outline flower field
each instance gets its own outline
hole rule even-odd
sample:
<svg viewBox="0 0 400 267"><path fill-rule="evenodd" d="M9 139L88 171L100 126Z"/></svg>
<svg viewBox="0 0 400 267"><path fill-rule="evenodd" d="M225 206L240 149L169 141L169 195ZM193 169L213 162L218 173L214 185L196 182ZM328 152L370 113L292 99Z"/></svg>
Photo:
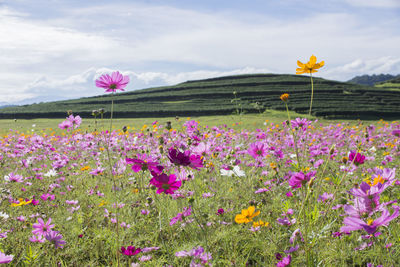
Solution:
<svg viewBox="0 0 400 267"><path fill-rule="evenodd" d="M288 123L265 123L264 127L252 130L230 128L226 125L215 127L200 124L193 120L187 120L182 128L174 129L174 123L161 124L156 121L151 125L137 130L130 129L89 131L79 127L82 119L72 115L58 126L64 130L26 133L11 130L0 138L1 190L0 262L18 266L163 266L331 266L395 266L399 265L400 237L398 198L400 194L398 177L400 132L400 123L379 121L375 124L322 124L317 121L297 118Z"/></svg>

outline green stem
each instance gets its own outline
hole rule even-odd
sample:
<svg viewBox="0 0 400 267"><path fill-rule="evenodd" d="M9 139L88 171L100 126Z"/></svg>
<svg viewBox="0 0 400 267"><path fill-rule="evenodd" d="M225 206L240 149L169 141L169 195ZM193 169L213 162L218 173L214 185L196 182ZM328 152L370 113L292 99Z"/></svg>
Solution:
<svg viewBox="0 0 400 267"><path fill-rule="evenodd" d="M311 97L310 106L309 115L311 116L312 107L313 99L313 93L314 95L313 88L313 84L312 73L310 73L311 85Z"/></svg>
<svg viewBox="0 0 400 267"><path fill-rule="evenodd" d="M291 119L287 103L285 102L284 101L288 117L289 123L290 133L291 131L292 137L293 135L295 149L296 157L299 168L301 167L300 162L298 150L297 145L297 139L296 134L294 134L292 130Z"/></svg>
<svg viewBox="0 0 400 267"><path fill-rule="evenodd" d="M110 122L110 137L111 135L112 128L113 118L113 114L114 98L114 91L112 94L111 103L111 107Z"/></svg>

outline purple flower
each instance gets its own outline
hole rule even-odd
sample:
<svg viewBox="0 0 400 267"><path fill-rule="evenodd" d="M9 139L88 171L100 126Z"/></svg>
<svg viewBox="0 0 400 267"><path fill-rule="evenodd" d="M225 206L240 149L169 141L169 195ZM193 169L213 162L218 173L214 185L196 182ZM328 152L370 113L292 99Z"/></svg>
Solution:
<svg viewBox="0 0 400 267"><path fill-rule="evenodd" d="M218 208L217 215L221 215L225 213L225 212L223 208L220 208L219 210Z"/></svg>
<svg viewBox="0 0 400 267"><path fill-rule="evenodd" d="M109 74L105 74L99 77L95 82L95 83L97 87L106 89L105 93L106 92L116 92L116 90L119 90L124 91L124 89L129 82L130 81L129 76L125 76L120 73L117 71L111 74L111 77Z"/></svg>
<svg viewBox="0 0 400 267"><path fill-rule="evenodd" d="M0 264L4 264L9 263L12 261L14 256L12 255L7 255L4 253L0 251Z"/></svg>
<svg viewBox="0 0 400 267"><path fill-rule="evenodd" d="M129 246L126 248L122 246L120 252L125 255L128 256L133 256L138 254L142 251L141 250L140 248L136 248L133 246Z"/></svg>
<svg viewBox="0 0 400 267"><path fill-rule="evenodd" d="M323 193L323 194L319 196L317 201L321 202L325 202L330 199L333 199L334 197L334 195L332 194L330 194L326 192Z"/></svg>
<svg viewBox="0 0 400 267"><path fill-rule="evenodd" d="M47 233L44 235L47 240L55 245L56 248L63 248L63 247L66 242L63 239L62 241L63 236L57 231L49 231L51 232Z"/></svg>
<svg viewBox="0 0 400 267"><path fill-rule="evenodd" d="M387 209L382 209L382 213L380 217L374 220L370 219L369 219L367 223L363 220L358 217L345 217L343 223L346 225L340 228L341 232L345 232L347 233L353 231L364 229L368 234L372 234L376 232L377 228L380 226L387 226L391 220L396 219L399 215L399 207L395 206L394 211L391 215Z"/></svg>
<svg viewBox="0 0 400 267"><path fill-rule="evenodd" d="M153 177L150 181L151 184L158 188L159 189L155 192L160 195L163 191L166 194L172 194L181 187L182 182L178 180L174 174L168 175L163 173L159 175L154 174L153 172Z"/></svg>
<svg viewBox="0 0 400 267"><path fill-rule="evenodd" d="M199 155L192 154L192 156L190 151L181 152L174 148L170 148L169 150L168 157L169 158L171 163L178 165L184 166L188 166L194 169L199 169L203 167L203 161L201 156Z"/></svg>

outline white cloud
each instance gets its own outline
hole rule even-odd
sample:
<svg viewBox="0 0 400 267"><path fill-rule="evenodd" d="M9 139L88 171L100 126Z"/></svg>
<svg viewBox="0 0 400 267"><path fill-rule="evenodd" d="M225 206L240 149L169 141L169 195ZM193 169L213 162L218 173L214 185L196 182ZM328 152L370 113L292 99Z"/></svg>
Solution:
<svg viewBox="0 0 400 267"><path fill-rule="evenodd" d="M365 7L384 8L395 8L400 7L400 1L398 0L345 0L348 4L359 7Z"/></svg>
<svg viewBox="0 0 400 267"><path fill-rule="evenodd" d="M376 58L365 60L361 59L357 59L353 61L342 66L338 66L330 69L325 72L325 77L332 79L343 79L348 80L356 76L366 74L372 75L373 74L382 74L380 73L396 75L400 73L400 57L395 58L393 57L382 57L380 58Z"/></svg>
<svg viewBox="0 0 400 267"><path fill-rule="evenodd" d="M47 76L42 76L26 86L25 91L30 92L29 97L37 102L41 95L47 95L48 99L58 100L70 98L77 98L103 94L105 90L95 87L95 80L104 73L110 73L115 70L106 68L94 69L96 68L91 68L82 73L59 79L55 79ZM160 72L148 72L138 73L131 71L120 71L124 75L130 75L130 82L126 88L128 91L133 90L162 85L174 85L189 80L193 80L239 74L262 73L270 72L269 70L246 67L246 68L227 71L200 71L177 73L172 74Z"/></svg>
<svg viewBox="0 0 400 267"><path fill-rule="evenodd" d="M47 96L70 98L101 94L93 84L93 80L102 72L113 69L126 70L132 78L132 89L167 84L174 84L187 80L259 71L264 72L294 73L297 59L306 62L312 53L320 60L325 60L326 65L318 74L323 77L345 80L362 73L400 72L398 65L400 36L398 28L400 17L374 18L374 23L370 23L370 19L353 13L316 13L312 16L280 17L268 13L264 16L238 11L214 12L209 13L166 6L142 5L131 3L127 4L116 3L99 6L62 10L57 18L40 19L25 12L20 12L0 6L0 90L0 102L6 101L13 102L34 97ZM381 5L390 6L393 1L383 0ZM363 0L364 5L372 5L372 0ZM358 0L344 0L355 6Z"/></svg>

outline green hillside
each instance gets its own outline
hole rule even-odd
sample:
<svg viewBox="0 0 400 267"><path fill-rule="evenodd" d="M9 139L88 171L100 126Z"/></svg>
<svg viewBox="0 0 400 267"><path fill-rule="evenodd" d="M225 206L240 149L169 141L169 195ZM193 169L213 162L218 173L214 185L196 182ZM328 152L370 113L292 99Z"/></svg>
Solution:
<svg viewBox="0 0 400 267"><path fill-rule="evenodd" d="M185 82L177 85L153 88L115 94L114 115L119 118L140 117L192 116L232 114L238 110L248 113L257 113L266 109L284 110L284 105L279 97L283 93L290 93L289 108L295 112L307 114L311 95L309 76L269 74L257 74L253 75L240 75ZM396 119L400 117L400 95L398 91L327 80L320 78L314 78L314 92L313 115L328 118ZM91 117L92 110L102 108L110 111L111 94L100 96L37 104L6 108L0 110L0 118L65 118L67 109L83 117ZM233 92L236 92L237 101L231 101L235 98Z"/></svg>
<svg viewBox="0 0 400 267"><path fill-rule="evenodd" d="M399 75L394 78L386 81L375 84L375 87L381 87L389 89L399 89L400 91L400 75Z"/></svg>

